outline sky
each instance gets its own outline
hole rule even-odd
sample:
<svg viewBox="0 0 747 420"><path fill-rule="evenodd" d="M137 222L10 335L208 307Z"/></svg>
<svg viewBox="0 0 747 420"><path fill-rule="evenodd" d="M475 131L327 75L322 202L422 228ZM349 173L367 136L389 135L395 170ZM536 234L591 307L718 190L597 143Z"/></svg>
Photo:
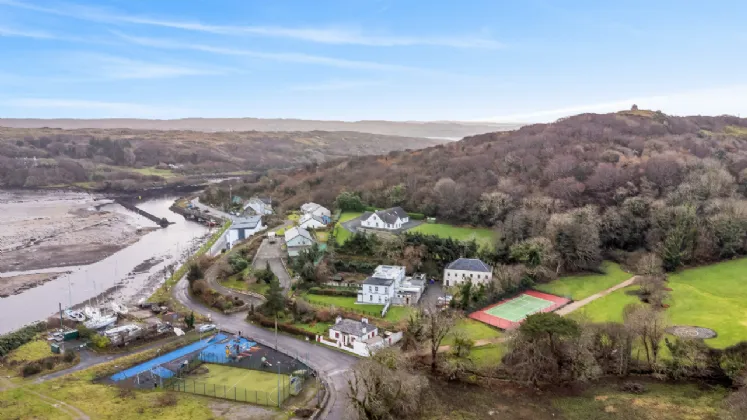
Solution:
<svg viewBox="0 0 747 420"><path fill-rule="evenodd" d="M747 1L637 0L622 1L500 0L78 0L74 2L41 0L0 0L0 118L129 118L240 117L345 120L444 120L514 122L542 122L584 112L610 112L628 108L634 103L643 109L657 109L672 115L747 115L747 42Z"/></svg>

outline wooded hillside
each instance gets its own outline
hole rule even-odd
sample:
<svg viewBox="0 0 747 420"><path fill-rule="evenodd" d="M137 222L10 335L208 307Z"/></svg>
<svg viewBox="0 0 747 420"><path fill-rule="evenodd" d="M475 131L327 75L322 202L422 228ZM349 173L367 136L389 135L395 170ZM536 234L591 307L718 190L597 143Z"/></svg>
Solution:
<svg viewBox="0 0 747 420"><path fill-rule="evenodd" d="M441 140L368 134L353 132L231 132L209 133L186 131L167 131L119 129L81 129L77 130L0 128L0 187L34 187L80 183L88 183L92 186L106 184L112 188L130 189L187 176L217 173L259 171L276 168L288 168L353 155L385 153L393 150L416 149L442 143Z"/></svg>
<svg viewBox="0 0 747 420"><path fill-rule="evenodd" d="M603 115L585 114L563 119L551 124L536 124L514 131L472 136L461 141L411 152L391 152L384 156L357 157L291 173L275 175L244 186L244 193L267 192L290 208L310 200L331 206L341 191L356 192L366 204L382 207L399 205L412 212L418 212L455 223L492 226L499 230L503 250L534 238L533 244L524 244L526 250L551 247L554 255L566 253L559 265L564 272L596 268L603 251L647 249L660 252L668 269L681 265L744 254L747 217L747 120L734 117L673 117L657 112L635 110Z"/></svg>

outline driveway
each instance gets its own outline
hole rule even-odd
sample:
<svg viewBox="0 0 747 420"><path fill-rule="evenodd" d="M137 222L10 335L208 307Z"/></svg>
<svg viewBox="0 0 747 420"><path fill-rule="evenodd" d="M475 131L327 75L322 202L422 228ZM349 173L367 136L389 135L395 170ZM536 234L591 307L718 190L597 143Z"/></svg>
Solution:
<svg viewBox="0 0 747 420"><path fill-rule="evenodd" d="M351 368L359 360L355 357L327 347L284 335L275 336L274 332L250 324L245 321L245 313L240 313L228 315L212 311L192 299L187 292L187 281L180 281L172 290L172 295L188 308L204 315L210 314L212 322L222 329L232 332L241 331L244 336L249 337L261 344L278 350L289 355L298 355L299 359L317 372L321 378L327 381L330 393L329 402L319 418L333 420L350 419L347 401L347 381L351 376ZM276 348L276 339L278 344Z"/></svg>
<svg viewBox="0 0 747 420"><path fill-rule="evenodd" d="M253 264L254 269L264 269L269 261L271 270L278 278L280 284L283 289L289 289L291 285L291 279L283 265L281 259L284 255L282 248L282 241L280 238L276 239L275 244L271 244L267 238L264 238L255 256Z"/></svg>
<svg viewBox="0 0 747 420"><path fill-rule="evenodd" d="M442 288L442 281L436 281L434 284L426 283L426 288L419 302L419 305L424 308L429 309L436 308L438 302L438 298L444 296L445 294Z"/></svg>

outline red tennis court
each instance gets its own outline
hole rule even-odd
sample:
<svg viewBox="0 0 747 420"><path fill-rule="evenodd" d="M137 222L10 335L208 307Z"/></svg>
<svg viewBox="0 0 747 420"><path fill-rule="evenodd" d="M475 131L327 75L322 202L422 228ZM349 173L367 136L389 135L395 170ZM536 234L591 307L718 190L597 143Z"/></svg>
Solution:
<svg viewBox="0 0 747 420"><path fill-rule="evenodd" d="M516 327L529 315L540 312L551 312L569 303L569 299L533 290L529 290L518 295L489 306L473 313L468 317L505 330L511 329Z"/></svg>

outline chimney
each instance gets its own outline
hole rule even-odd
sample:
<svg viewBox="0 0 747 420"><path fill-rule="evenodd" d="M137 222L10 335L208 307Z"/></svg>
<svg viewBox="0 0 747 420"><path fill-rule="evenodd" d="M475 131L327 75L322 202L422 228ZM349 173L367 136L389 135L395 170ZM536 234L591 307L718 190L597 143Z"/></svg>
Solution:
<svg viewBox="0 0 747 420"><path fill-rule="evenodd" d="M368 324L368 319L366 318L362 318L361 321L362 323L367 324Z"/></svg>
<svg viewBox="0 0 747 420"><path fill-rule="evenodd" d="M337 316L335 322L335 324L339 324L341 322L342 318L343 317Z"/></svg>
<svg viewBox="0 0 747 420"><path fill-rule="evenodd" d="M361 332L362 334L360 335L366 335L367 331L367 329L365 326L364 328L362 328Z"/></svg>

